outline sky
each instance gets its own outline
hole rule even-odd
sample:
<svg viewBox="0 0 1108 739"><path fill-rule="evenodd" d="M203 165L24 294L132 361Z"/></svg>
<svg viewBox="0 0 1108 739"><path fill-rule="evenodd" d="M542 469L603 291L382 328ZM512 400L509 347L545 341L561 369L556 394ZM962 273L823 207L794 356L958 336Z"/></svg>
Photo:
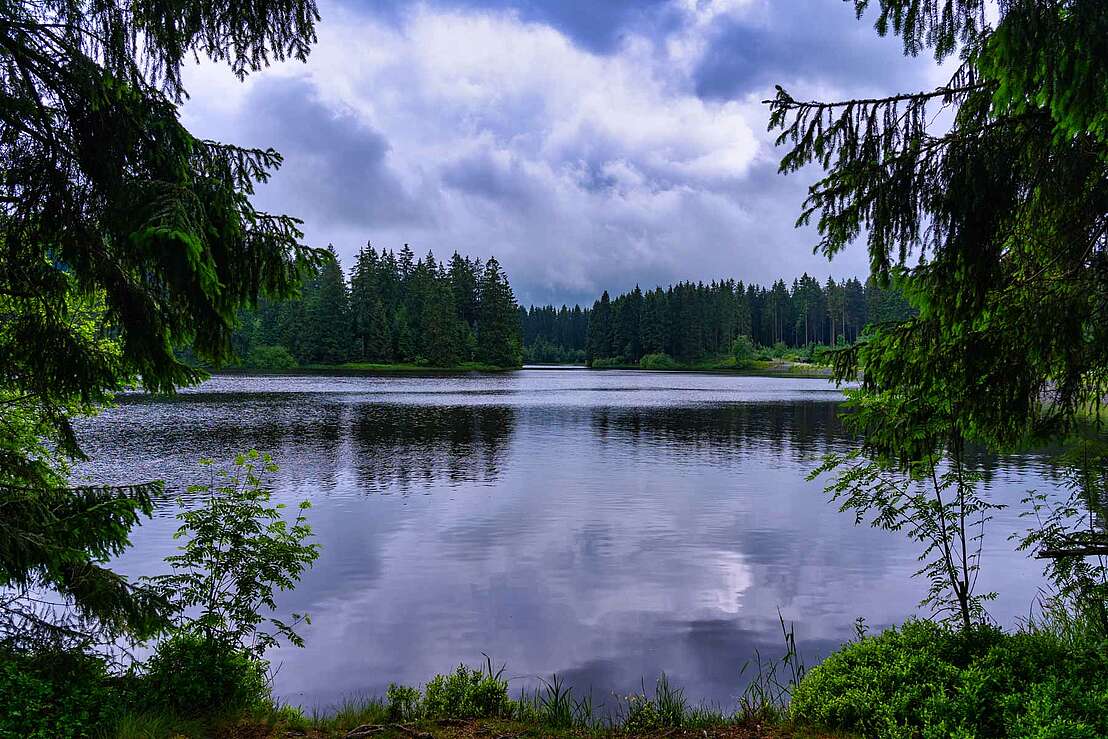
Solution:
<svg viewBox="0 0 1108 739"><path fill-rule="evenodd" d="M333 244L346 268L368 240L377 248L398 249L408 242L419 256L431 251L443 262L454 252L500 260L521 303L591 303L601 292L727 277L766 284L807 272L821 279L866 275L865 246L860 243L831 262L813 252L815 229L793 227L816 169L780 176L765 100L779 83L797 98L840 99L931 87L943 78L931 57L905 58L898 38L877 36L870 16L856 20L852 4L834 0L458 0L345 0L320 4L319 39L307 63L283 62L239 81L223 66L203 62L186 70L187 100L181 119L197 135L247 146L274 147L286 157L283 168L256 196L258 207L303 218L306 240L314 246Z"/></svg>

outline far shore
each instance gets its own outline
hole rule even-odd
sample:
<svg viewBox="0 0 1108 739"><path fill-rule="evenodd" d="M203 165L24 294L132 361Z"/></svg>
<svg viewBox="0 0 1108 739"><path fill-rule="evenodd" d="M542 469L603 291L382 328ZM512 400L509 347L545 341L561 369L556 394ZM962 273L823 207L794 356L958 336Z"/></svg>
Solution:
<svg viewBox="0 0 1108 739"><path fill-rule="evenodd" d="M343 374L377 374L438 375L482 373L496 374L532 370L587 370L599 372L614 370L687 374L715 374L747 376L812 378L827 379L832 375L829 366L789 361L758 361L742 367L720 362L709 362L688 365L682 364L666 368L643 367L636 364L617 364L598 367L566 363L532 363L517 367L505 367L476 363L465 363L453 366L432 366L410 363L364 363L316 364L280 369L245 367L232 367L219 369L215 374L235 375L252 374L286 375L338 373Z"/></svg>

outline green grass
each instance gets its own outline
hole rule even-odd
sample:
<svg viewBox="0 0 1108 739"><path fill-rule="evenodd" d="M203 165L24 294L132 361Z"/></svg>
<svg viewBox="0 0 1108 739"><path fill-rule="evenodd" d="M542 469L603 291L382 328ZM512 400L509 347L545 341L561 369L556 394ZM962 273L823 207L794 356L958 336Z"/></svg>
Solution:
<svg viewBox="0 0 1108 739"><path fill-rule="evenodd" d="M739 364L733 356L707 358L692 362L680 362L664 354L657 354L644 356L639 363L628 363L621 360L609 359L596 360L590 368L600 370L611 369L686 372L708 372L729 373L762 376L781 376L823 378L829 377L830 368L826 365L782 359L755 359Z"/></svg>
<svg viewBox="0 0 1108 739"><path fill-rule="evenodd" d="M726 734L739 727L762 727L763 731L755 736L808 736L783 723L768 724L762 719L755 721L741 711L726 713L715 706L690 706L682 690L672 685L663 673L653 689L626 696L608 696L602 706L596 703L591 693L578 693L556 675L541 680L538 690L522 691L516 699L509 698L507 681L488 663L485 668L460 668L432 679L422 690L392 685L385 699L370 696L352 697L326 711L306 713L292 706L277 706L208 721L182 720L170 714L151 711L124 714L113 730L99 735L104 739L167 739L171 737L246 736L252 737L297 735L325 739L343 737L359 727L372 727L374 737L413 737L425 732L437 737L507 736L530 737L572 736L615 737L671 735L679 729L707 737L717 732Z"/></svg>

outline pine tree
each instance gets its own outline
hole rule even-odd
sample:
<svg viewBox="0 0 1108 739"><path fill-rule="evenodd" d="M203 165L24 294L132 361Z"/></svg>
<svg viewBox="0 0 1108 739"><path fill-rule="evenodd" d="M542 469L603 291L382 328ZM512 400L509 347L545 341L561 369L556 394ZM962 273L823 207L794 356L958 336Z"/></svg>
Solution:
<svg viewBox="0 0 1108 739"><path fill-rule="evenodd" d="M1108 373L1108 323L1103 296L1108 293L1108 241L1104 239L1108 190L1108 5L1100 0L1021 0L992 4L979 0L881 0L878 32L900 35L907 54L931 47L937 59L958 58L953 76L937 89L862 100L798 101L781 88L771 103L771 125L781 130L779 142L791 146L780 165L788 173L815 162L827 171L810 192L801 221L816 220L821 237L816 248L831 257L863 237L881 288L897 278L906 285L919 311L837 357L837 376L854 378L861 369L870 392L904 400L886 441L920 454L918 429L933 428L936 414L949 414L947 427L955 444L964 436L1003 445L1034 435L1061 433L1075 422L1083 408L1098 407ZM855 0L859 14L869 3Z"/></svg>
<svg viewBox="0 0 1108 739"><path fill-rule="evenodd" d="M375 298L370 314L368 330L366 336L366 360L380 362L390 362L393 358L393 338L386 310L380 298Z"/></svg>
<svg viewBox="0 0 1108 739"><path fill-rule="evenodd" d="M315 278L306 285L304 299L306 318L303 338L303 361L311 363L335 364L345 362L350 359L355 343L349 305L349 297L340 262L333 246L328 245L329 258L324 261Z"/></svg>
<svg viewBox="0 0 1108 739"><path fill-rule="evenodd" d="M522 339L516 302L510 286L495 257L490 257L485 265L480 284L478 311L477 361L501 367L516 367L522 364Z"/></svg>
<svg viewBox="0 0 1108 739"><path fill-rule="evenodd" d="M105 0L97 3L6 2L0 15L0 109L2 113L0 200L0 313L0 348L4 370L0 388L0 498L4 527L0 559L0 584L10 596L0 616L0 636L18 641L37 629L66 640L101 626L107 636L148 634L162 619L161 599L112 572L105 563L126 548L130 529L151 509L155 483L119 488L69 486L64 462L82 456L71 420L110 401L112 393L133 383L166 393L202 379L203 373L173 353L182 346L203 363L217 365L235 360L232 333L240 310L263 296L286 297L320 256L302 244L297 220L256 210L251 203L253 187L281 164L273 150L244 149L195 137L181 124L176 103L185 97L180 75L181 63L196 56L227 62L241 76L286 57L304 60L315 37L316 7L312 0L281 0L255 3L149 2L136 5ZM56 620L66 609L42 613L17 596L49 588L75 618L63 628Z"/></svg>
<svg viewBox="0 0 1108 739"><path fill-rule="evenodd" d="M591 365L593 361L612 357L611 334L611 312L610 297L607 291L604 291L600 299L594 303L590 315L586 348L586 361Z"/></svg>
<svg viewBox="0 0 1108 739"><path fill-rule="evenodd" d="M367 243L366 247L359 251L350 277L350 310L354 333L357 339L359 359L368 359L370 354L371 333L375 330L373 324L375 317L376 304L379 300L379 292L377 284L378 261L377 254L371 244Z"/></svg>
<svg viewBox="0 0 1108 739"><path fill-rule="evenodd" d="M448 276L458 315L468 326L472 327L476 325L478 300L478 276L481 271L479 262L467 259L454 252L450 262Z"/></svg>

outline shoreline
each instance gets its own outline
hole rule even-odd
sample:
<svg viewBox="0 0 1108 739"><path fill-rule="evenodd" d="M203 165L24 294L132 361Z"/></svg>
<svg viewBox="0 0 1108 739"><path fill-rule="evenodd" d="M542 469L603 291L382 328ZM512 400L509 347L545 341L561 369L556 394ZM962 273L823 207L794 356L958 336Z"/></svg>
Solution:
<svg viewBox="0 0 1108 739"><path fill-rule="evenodd" d="M528 364L517 367L503 367L473 363L445 367L416 365L407 363L389 364L368 363L316 364L284 369L230 367L212 371L212 375L240 375L257 374L279 376L313 375L330 373L378 375L405 375L500 374L532 370L583 370L601 372L613 370L681 374L708 374L765 377L792 377L804 379L830 379L832 369L828 366L791 362L759 362L752 366L742 368L718 364L689 365L661 368L642 367L636 364L622 364L598 367L590 367L578 364Z"/></svg>

